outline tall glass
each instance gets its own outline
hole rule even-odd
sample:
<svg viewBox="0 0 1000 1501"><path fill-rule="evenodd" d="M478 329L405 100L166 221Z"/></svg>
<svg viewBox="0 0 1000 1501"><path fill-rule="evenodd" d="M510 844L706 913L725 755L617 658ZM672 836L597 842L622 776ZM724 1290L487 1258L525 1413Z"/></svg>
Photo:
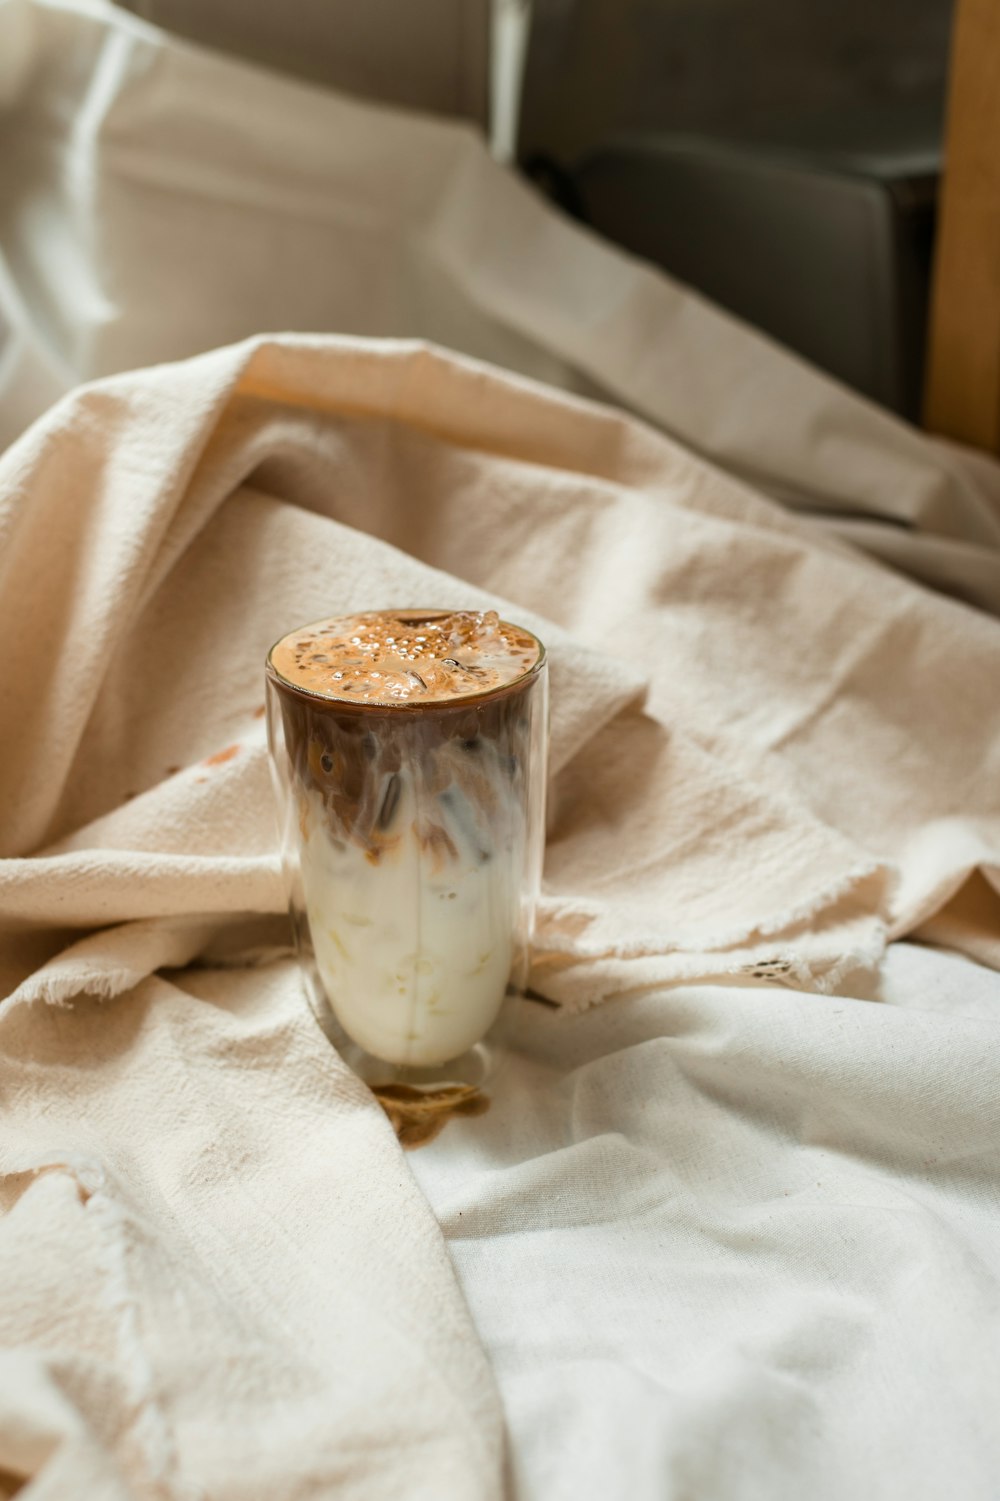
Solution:
<svg viewBox="0 0 1000 1501"><path fill-rule="evenodd" d="M396 674L406 692L406 678L416 678L418 696L389 701L352 700L340 683L324 683L308 687L275 665L291 635L271 649L266 668L269 745L280 818L282 856L296 941L313 1010L347 1061L369 1083L435 1088L451 1083L479 1086L491 1071L505 999L524 991L543 852L547 727L547 673L544 649L532 634L491 617L417 609L374 613L356 619L398 622L418 641L456 621L482 623L501 640L504 629L532 645L510 680L476 691L478 677L489 680L468 651L464 689L452 691L446 682L428 699L424 677L415 671ZM303 650L310 661L305 643L331 621L303 628Z"/></svg>

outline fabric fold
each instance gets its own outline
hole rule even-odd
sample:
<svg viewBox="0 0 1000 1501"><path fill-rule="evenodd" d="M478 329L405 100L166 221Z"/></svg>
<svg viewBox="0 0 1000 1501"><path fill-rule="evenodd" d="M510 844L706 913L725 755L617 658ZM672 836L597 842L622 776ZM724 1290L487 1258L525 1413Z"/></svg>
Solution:
<svg viewBox="0 0 1000 1501"><path fill-rule="evenodd" d="M48 1495L74 1493L80 1482L97 1501L116 1501L157 1493L237 1498L333 1493L351 1497L500 1498L503 1450L499 1406L488 1365L472 1330L435 1222L403 1163L393 1133L372 1096L340 1062L300 1002L290 960L258 971L249 987L227 972L200 970L177 984L148 979L117 1000L80 997L71 1008L28 1004L0 1013L1 1089L17 1098L0 1150L0 1332L4 1346L0 1387L0 1469ZM38 1090L39 1070L60 1088Z"/></svg>
<svg viewBox="0 0 1000 1501"><path fill-rule="evenodd" d="M880 1356L912 1369L912 1266L898 1255L913 1185L892 1186L856 1235L847 1220L873 1194L871 1164L923 1181L941 1155L940 1112L953 1106L959 1165L975 1028L942 1068L952 1015L905 1036L891 1006L836 1005L776 987L879 996L887 939L912 931L996 966L1000 875L1000 626L904 580L818 527L816 515L924 579L996 608L1000 491L997 465L932 441L851 395L684 289L557 216L464 129L304 88L177 42L102 0L1 4L0 384L5 442L76 381L105 377L59 401L0 458L0 1102L0 1474L35 1494L109 1501L165 1493L238 1501L333 1493L347 1501L495 1501L503 1493L504 1429L495 1382L436 1224L377 1105L314 1026L288 955L261 712L263 654L290 626L329 614L397 604L495 608L533 627L549 645L553 688L551 826L532 987L569 1013L648 991L632 1010L637 1058L626 1061L629 1006L559 1023L545 1006L521 1008L542 1049L467 1148L452 1244L479 1259L474 1186L525 1152L527 1220L499 1202L491 1222L511 1245L598 1211L612 1238L582 1253L598 1282L630 1263L620 1216L649 1225L650 1267L682 1333L645 1310L677 1367L705 1348L706 1310L749 1393L777 1368L760 1323L759 1278L737 1335L719 1269L745 1287L748 1246L772 1270L776 1303L829 1413L873 1410L865 1392L840 1409L823 1386L830 1268L857 1241L846 1297L874 1286ZM578 1436L581 1411L624 1441L592 1332L573 1312L553 1349L573 1380L565 1433ZM648 1437L664 1419L663 1358L629 1333L627 1406ZM521 1319L514 1342L492 1326L494 1352L531 1352L531 1277L503 1284L503 1257L490 1245L480 1284ZM697 1392L710 1456L732 1424L727 1382ZM862 1165L817 1217L820 1150ZM621 1198L623 1152L675 1177ZM610 1070L565 1071L568 1054L605 1035ZM937 1282L953 1291L975 1260L959 1236ZM924 1261L938 1243L939 1191L931 1180ZM902 1291L889 1322L873 1265ZM534 1428L556 1408L536 1385L528 1402ZM582 1368L597 1372L592 1413L577 1400ZM967 1297L969 1350L989 1297ZM538 1193L547 1128L559 1170ZM821 1342L799 1339L814 1290ZM750 1438L777 1429L745 1402ZM264 328L338 328L336 336L259 333ZM977 1207L967 1193L951 1210L966 1231ZM565 1282L568 1247L559 1243L552 1286ZM655 1483L665 1451L642 1449ZM678 1476L691 1475L683 1420ZM654 1387L654 1422L635 1398ZM836 1474L820 1444L814 1474Z"/></svg>
<svg viewBox="0 0 1000 1501"><path fill-rule="evenodd" d="M429 339L570 390L614 400L759 490L843 533L916 576L999 611L1000 489L996 467L980 456L934 440L861 398L675 281L551 210L519 176L490 160L485 144L464 124L382 107L267 72L164 33L104 0L8 0L0 12L5 190L0 202L0 322L11 325L5 360L0 359L0 443L7 442L70 385L120 370L181 358L268 329L315 329ZM979 557L961 558L954 541L974 541Z"/></svg>
<svg viewBox="0 0 1000 1501"><path fill-rule="evenodd" d="M7 806L0 911L6 921L89 926L281 909L262 725L261 666L268 645L293 622L399 601L495 607L535 628L551 647L554 793L536 982L572 970L591 1000L642 984L784 964L796 983L830 989L851 965L876 963L887 931L907 932L976 869L995 870L997 739L977 697L999 665L995 623L879 572L643 426L608 411L422 345L297 336L257 340L180 365L109 379L61 404L0 461L10 560L33 590L0 594L0 624L20 646L7 675L9 742L0 770ZM65 510L73 549L52 551L47 540Z"/></svg>

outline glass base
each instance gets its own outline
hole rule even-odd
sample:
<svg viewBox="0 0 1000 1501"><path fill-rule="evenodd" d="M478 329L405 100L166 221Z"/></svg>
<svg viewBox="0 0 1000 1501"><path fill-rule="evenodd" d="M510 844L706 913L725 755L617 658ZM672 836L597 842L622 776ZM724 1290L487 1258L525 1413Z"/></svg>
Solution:
<svg viewBox="0 0 1000 1501"><path fill-rule="evenodd" d="M486 1036L457 1058L432 1066L401 1065L386 1061L368 1052L347 1033L334 1014L317 975L308 965L303 965L305 987L311 1010L320 1027L345 1063L370 1087L400 1086L419 1091L435 1092L447 1089L480 1090L493 1079L504 1055L503 1034L512 1004L521 997L508 993L498 1018Z"/></svg>
<svg viewBox="0 0 1000 1501"><path fill-rule="evenodd" d="M420 1067L388 1063L368 1053L350 1039L338 1044L338 1050L346 1063L365 1083L374 1088L386 1085L403 1085L416 1090L436 1091L453 1087L481 1089L494 1074L498 1060L496 1043L483 1040L457 1058L439 1065Z"/></svg>

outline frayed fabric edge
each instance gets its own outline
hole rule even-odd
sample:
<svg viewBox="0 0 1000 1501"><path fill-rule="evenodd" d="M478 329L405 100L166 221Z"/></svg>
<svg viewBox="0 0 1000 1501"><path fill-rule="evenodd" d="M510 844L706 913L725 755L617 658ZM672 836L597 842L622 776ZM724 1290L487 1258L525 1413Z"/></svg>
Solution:
<svg viewBox="0 0 1000 1501"><path fill-rule="evenodd" d="M220 925L216 917L171 918L145 919L88 934L57 954L23 980L0 1004L0 1020L20 1005L37 1003L66 1008L79 996L91 996L106 1002L131 989L160 968L182 966L197 956Z"/></svg>
<svg viewBox="0 0 1000 1501"><path fill-rule="evenodd" d="M19 1005L41 1003L63 1009L71 1009L74 1000L81 996L90 996L107 1002L139 982L140 977L130 970L109 969L78 976L71 976L67 972L47 974L41 971L26 979L0 1003L0 1019Z"/></svg>
<svg viewBox="0 0 1000 1501"><path fill-rule="evenodd" d="M809 959L788 949L769 948L766 955L752 956L744 949L738 957L712 962L712 954L664 954L664 972L630 986L624 973L620 983L588 992L586 985L573 999L547 995L543 977L533 982L543 998L552 1001L568 1014L581 1014L593 1008L629 996L651 993L684 985L705 985L754 981L780 989L802 990L820 996L832 995L850 974L877 974L886 952L887 934L885 924L877 921L870 939L835 955L829 954ZM582 979L595 961L585 958L568 958L562 970ZM604 956L627 967L631 959L625 955ZM646 954L637 957L650 959L657 956Z"/></svg>
<svg viewBox="0 0 1000 1501"><path fill-rule="evenodd" d="M747 926L700 935L680 932L667 941L639 939L602 945L574 937L571 949L537 945L536 954L544 963L547 957L566 954L569 962L586 959L652 957L674 953L709 954L741 946L749 947L758 939L765 939L799 927L841 901L854 889L876 876L893 876L894 868L885 862L872 860L856 866L811 898L789 908L772 918ZM562 922L591 924L603 915L601 907L568 899L547 905L546 921L556 925ZM872 917L881 919L880 914L872 912Z"/></svg>

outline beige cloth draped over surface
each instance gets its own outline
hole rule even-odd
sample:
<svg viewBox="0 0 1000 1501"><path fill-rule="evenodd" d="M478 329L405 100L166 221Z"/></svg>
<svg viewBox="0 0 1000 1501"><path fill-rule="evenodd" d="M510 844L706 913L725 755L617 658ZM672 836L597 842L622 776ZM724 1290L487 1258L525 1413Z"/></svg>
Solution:
<svg viewBox="0 0 1000 1501"><path fill-rule="evenodd" d="M319 614L419 600L494 605L535 625L552 644L554 808L534 982L545 995L576 1005L679 978L763 972L829 988L854 969L876 965L887 933L906 933L947 902L976 868L997 879L1000 749L990 688L998 679L1000 632L990 618L925 592L826 542L657 435L619 416L420 347L302 338L259 342L103 384L66 400L7 454L0 469L6 522L0 624L8 649L0 791L7 859L0 869L0 900L7 921L100 931L25 978L22 995L60 998L81 983L106 994L203 943L205 918L282 909L259 709L261 661L273 637Z"/></svg>
<svg viewBox="0 0 1000 1501"><path fill-rule="evenodd" d="M383 1118L311 1024L288 964L263 964L285 941L260 711L262 653L281 630L327 611L421 599L503 608L535 625L552 646L554 797L535 987L571 1008L690 977L777 978L861 992L889 936L914 928L997 964L997 626L984 616L915 588L826 538L638 423L412 343L294 337L256 342L90 388L64 401L0 460L0 1005L0 1493L33 1475L33 1497L492 1497L502 1489L498 1395L432 1221ZM839 515L849 534L938 583L997 606L998 471L881 415L674 285L551 215L465 131L311 91L175 43L106 4L0 3L0 292L2 437L11 438L75 380L198 351L272 325L425 336L582 392L602 391L793 505ZM845 1056L831 1047L827 1089L839 1109ZM971 1041L948 1078L960 1102ZM627 1129L613 1099L600 1134ZM725 1027L705 1048L724 1067ZM964 1116L947 1149L962 1161Z"/></svg>
<svg viewBox="0 0 1000 1501"><path fill-rule="evenodd" d="M995 685L1000 641L994 621L854 558L633 420L418 345L295 338L255 342L94 386L66 399L0 459L0 631L6 644L0 741L3 1092L8 1113L0 1169L8 1215L0 1228L5 1287L0 1324L12 1378L0 1387L0 1471L39 1475L57 1496L85 1473L94 1496L200 1483L211 1496L280 1495L336 1482L345 1495L488 1496L499 1482L497 1397L432 1225L384 1122L314 1029L289 971L247 968L285 939L260 706L263 651L287 625L330 612L416 599L501 608L539 628L553 649L554 810L535 986L571 1007L682 978L748 974L828 987L878 959L887 931L902 932L939 907L978 865L987 908L997 873ZM201 955L226 967L152 976Z"/></svg>
<svg viewBox="0 0 1000 1501"><path fill-rule="evenodd" d="M120 370L181 358L272 329L424 338L579 392L604 395L641 415L716 462L915 576L1000 613L1000 474L995 465L932 441L846 390L682 287L560 217L511 173L493 163L473 129L321 91L182 42L101 0L3 0L0 20L0 445L11 439L71 385Z"/></svg>
<svg viewBox="0 0 1000 1501"><path fill-rule="evenodd" d="M92 1494L312 1494L489 1497L500 1483L498 1398L433 1227L385 1122L312 1025L287 966L247 968L284 940L260 702L264 651L284 628L327 612L417 600L499 608L537 627L552 647L554 811L534 984L570 1007L683 978L749 974L827 987L877 963L887 933L908 929L941 905L978 865L988 931L998 860L995 704L1000 631L990 618L926 592L831 544L635 421L416 344L293 338L257 342L93 386L65 399L0 459L0 634L5 643L0 748L3 1096L0 1334L10 1377L0 1384L0 1473L39 1475L39 1495ZM154 976L199 956L216 967Z"/></svg>

